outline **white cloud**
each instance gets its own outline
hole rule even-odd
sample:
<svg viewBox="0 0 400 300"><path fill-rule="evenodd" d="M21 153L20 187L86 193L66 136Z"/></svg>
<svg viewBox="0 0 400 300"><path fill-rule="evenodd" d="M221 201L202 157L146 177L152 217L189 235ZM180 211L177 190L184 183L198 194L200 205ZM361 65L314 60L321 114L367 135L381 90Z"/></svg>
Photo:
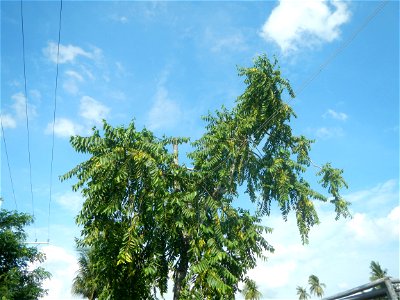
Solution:
<svg viewBox="0 0 400 300"><path fill-rule="evenodd" d="M73 63L78 56L82 56L90 59L94 59L98 58L101 54L101 50L97 48L94 48L93 52L88 52L77 46L70 45L64 45L60 44L59 50L59 54L58 63L62 64L65 63ZM44 54L51 62L57 63L57 54L58 48L57 44L53 42L49 42L46 48L42 49Z"/></svg>
<svg viewBox="0 0 400 300"><path fill-rule="evenodd" d="M83 82L84 80L83 76L77 72L72 70L68 70L64 73L68 76L75 79L76 80L80 82Z"/></svg>
<svg viewBox="0 0 400 300"><path fill-rule="evenodd" d="M78 94L79 90L79 88L75 80L66 80L63 84L63 86L64 90L70 94L74 95Z"/></svg>
<svg viewBox="0 0 400 300"><path fill-rule="evenodd" d="M323 204L318 211L320 216L321 224L311 229L310 236L310 244L302 246L294 215L290 215L286 223L279 215L279 210L264 219L264 223L275 230L265 238L275 247L275 253L265 253L269 257L266 262L259 260L255 269L247 274L256 281L266 299L274 298L275 293L281 295L283 299L296 299L296 285L306 286L308 275L315 274L327 285L326 296L369 282L369 265L372 260L377 260L384 268L388 268L389 274L396 277L399 271L399 244L400 206L398 202L398 183L393 179L369 189L350 194L345 196L346 200L354 201L352 208L358 210L353 214L353 219L340 219L336 222L333 207Z"/></svg>
<svg viewBox="0 0 400 300"><path fill-rule="evenodd" d="M330 117L334 119L342 121L346 121L348 119L348 115L342 112L337 112L331 109L327 109L329 110L324 114L323 115L324 118Z"/></svg>
<svg viewBox="0 0 400 300"><path fill-rule="evenodd" d="M287 53L297 50L302 47L312 47L323 42L331 42L339 38L340 34L340 26L349 21L350 17L350 13L347 5L344 1L335 0L331 1L327 0L308 1L300 0L280 0L279 5L275 7L263 26L260 34L266 40L275 42L280 47L282 52Z"/></svg>
<svg viewBox="0 0 400 300"><path fill-rule="evenodd" d="M83 127L80 125L75 123L69 119L65 118L56 118L56 120L54 126L54 132L56 136L64 138L68 138L72 136L80 134L83 130ZM52 134L53 130L53 123L49 123L46 128L45 131L46 134Z"/></svg>
<svg viewBox="0 0 400 300"><path fill-rule="evenodd" d="M63 88L69 93L73 95L74 95L78 94L79 90L79 88L78 83L83 82L84 82L84 80L83 76L79 73L75 71L71 70L68 70L64 73L67 75L67 79L65 80L63 84Z"/></svg>
<svg viewBox="0 0 400 300"><path fill-rule="evenodd" d="M214 44L211 49L211 51L215 52L219 52L228 50L241 51L248 49L247 44L246 46L245 40L242 34L235 34L233 35L218 39L216 37Z"/></svg>
<svg viewBox="0 0 400 300"><path fill-rule="evenodd" d="M1 114L0 117L3 128L15 128L16 126L16 121L11 115L7 114Z"/></svg>
<svg viewBox="0 0 400 300"><path fill-rule="evenodd" d="M61 206L68 211L74 214L75 215L78 213L81 208L83 203L83 199L80 193L74 192L67 192L63 194L59 194L55 196L55 201Z"/></svg>
<svg viewBox="0 0 400 300"><path fill-rule="evenodd" d="M129 18L127 16L123 15L120 15L114 14L110 16L110 19L114 21L119 22L123 24L125 24L129 22Z"/></svg>
<svg viewBox="0 0 400 300"><path fill-rule="evenodd" d="M398 182L394 178L383 183L378 184L371 188L358 191L345 196L346 200L347 200L353 203L362 203L363 207L369 210L373 210L377 204L385 205L389 202L398 197Z"/></svg>
<svg viewBox="0 0 400 300"><path fill-rule="evenodd" d="M400 215L400 206L396 206L398 207L393 208L387 216L376 218L372 218L366 213L357 213L352 217L354 218L347 223L347 230L351 233L352 237L361 243L381 243L388 239L394 239L399 237ZM386 234L381 234L384 232Z"/></svg>
<svg viewBox="0 0 400 300"><path fill-rule="evenodd" d="M149 129L154 130L163 128L163 129L176 127L182 115L182 111L177 103L169 98L167 89L163 86L159 86L156 91L154 103L148 115L148 123Z"/></svg>
<svg viewBox="0 0 400 300"><path fill-rule="evenodd" d="M88 96L83 96L80 101L80 103L79 114L90 123L95 125L96 124L100 124L102 120L106 118L110 110L109 108L98 101Z"/></svg>
<svg viewBox="0 0 400 300"><path fill-rule="evenodd" d="M83 299L79 297L73 297L71 294L71 287L73 279L74 278L79 267L76 256L65 249L61 247L53 245L46 245L41 250L46 256L46 260L43 264L43 267L51 273L52 277L44 282L43 287L49 290L49 294L41 299L48 300L53 299L62 300Z"/></svg>
<svg viewBox="0 0 400 300"><path fill-rule="evenodd" d="M321 127L316 130L315 134L318 138L325 139L335 138L340 137L344 135L343 129L339 127Z"/></svg>
<svg viewBox="0 0 400 300"><path fill-rule="evenodd" d="M20 92L15 94L11 97L14 101L13 108L15 112L15 114L18 119L22 119L26 117L26 99L23 93ZM32 104L28 103L28 117L31 118L35 116L36 116L36 108Z"/></svg>

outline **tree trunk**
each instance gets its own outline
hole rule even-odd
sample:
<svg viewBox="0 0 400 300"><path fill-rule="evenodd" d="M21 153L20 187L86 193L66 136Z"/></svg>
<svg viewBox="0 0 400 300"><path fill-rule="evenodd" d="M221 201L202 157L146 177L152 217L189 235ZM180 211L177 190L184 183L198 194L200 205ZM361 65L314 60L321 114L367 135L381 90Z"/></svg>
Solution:
<svg viewBox="0 0 400 300"><path fill-rule="evenodd" d="M189 243L188 238L183 236L182 241L182 247L181 254L179 259L177 268L174 273L174 285L173 294L174 292L173 300L179 300L182 288L183 288L183 282L187 274L188 268L188 263L189 259L188 257Z"/></svg>

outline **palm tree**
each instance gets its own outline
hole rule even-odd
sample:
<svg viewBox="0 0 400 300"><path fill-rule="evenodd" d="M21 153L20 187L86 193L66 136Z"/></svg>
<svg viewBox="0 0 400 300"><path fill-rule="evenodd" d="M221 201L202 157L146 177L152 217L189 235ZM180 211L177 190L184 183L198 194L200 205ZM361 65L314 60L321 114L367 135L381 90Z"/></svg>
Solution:
<svg viewBox="0 0 400 300"><path fill-rule="evenodd" d="M79 269L76 276L73 281L71 292L75 295L79 295L84 297L90 300L95 300L98 296L98 290L97 285L95 281L95 276L93 270L93 268L90 263L90 249L86 248L79 250L79 260L78 258Z"/></svg>
<svg viewBox="0 0 400 300"><path fill-rule="evenodd" d="M378 279L383 278L387 276L387 269L383 270L379 263L374 261L371 261L370 265L371 273L370 271L371 276L370 277L370 281L374 281Z"/></svg>
<svg viewBox="0 0 400 300"><path fill-rule="evenodd" d="M262 295L261 292L258 291L258 288L256 284L253 280L246 278L244 287L242 292L243 296L244 294L245 300L259 300Z"/></svg>
<svg viewBox="0 0 400 300"><path fill-rule="evenodd" d="M300 286L297 286L297 295L299 296L299 300L306 300L310 298L310 294L307 293L307 289Z"/></svg>
<svg viewBox="0 0 400 300"><path fill-rule="evenodd" d="M308 282L310 286L310 293L315 295L318 297L322 298L323 294L324 294L324 290L323 290L326 286L325 284L320 282L318 277L314 275L310 275L309 278Z"/></svg>

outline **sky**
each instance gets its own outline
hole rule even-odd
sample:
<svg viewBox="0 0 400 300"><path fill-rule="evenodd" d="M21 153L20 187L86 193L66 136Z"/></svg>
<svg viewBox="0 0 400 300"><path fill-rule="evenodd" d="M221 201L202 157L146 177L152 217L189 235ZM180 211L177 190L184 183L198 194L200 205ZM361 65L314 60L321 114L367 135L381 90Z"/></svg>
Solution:
<svg viewBox="0 0 400 300"><path fill-rule="evenodd" d="M266 237L276 250L247 274L256 281L264 299L296 299L296 286L306 286L308 276L315 273L326 286L326 296L369 282L369 263L376 260L394 277L399 278L399 231L400 223L399 183L399 1L325 1L279 0L281 1L159 2L63 1L57 86L56 81L60 1L23 1L26 92L24 73L20 1L1 1L1 118L3 129L1 136L1 186L2 208L34 214L36 222L27 229L30 241L51 242L37 247L48 256L44 266L54 275L44 283L49 292L43 299L79 299L70 294L71 282L78 267L74 239L80 235L74 219L83 201L80 195L70 190L74 180L60 182L58 177L89 157L74 152L69 142L70 135L87 135L105 119L114 126L128 125L133 119L138 129L146 127L159 136L188 136L193 141L202 135L205 124L200 117L225 105L231 108L246 86L237 74L237 67L250 67L255 57L262 54L277 58L284 78L289 80L296 94L296 99L286 99L298 116L290 122L294 132L315 139L311 155L314 163L321 165L327 162L343 170L349 187L343 194L351 204L352 218L336 220L332 206L317 203L321 224L311 230L309 244L303 246L292 214L285 223L277 210L263 220L263 224L275 229ZM252 208L244 193L236 200L239 206ZM190 163L184 156L191 147L183 145L180 149L180 161ZM54 148L52 161L53 119L55 103Z"/></svg>

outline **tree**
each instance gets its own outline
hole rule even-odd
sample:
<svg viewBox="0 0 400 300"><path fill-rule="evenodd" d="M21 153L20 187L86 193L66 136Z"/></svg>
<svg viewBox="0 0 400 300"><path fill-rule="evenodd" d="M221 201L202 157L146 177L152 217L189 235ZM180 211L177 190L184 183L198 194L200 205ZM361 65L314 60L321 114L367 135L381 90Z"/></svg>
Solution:
<svg viewBox="0 0 400 300"><path fill-rule="evenodd" d="M310 293L315 295L318 297L322 298L323 294L324 294L324 290L323 289L327 286L323 283L321 283L318 277L314 275L310 275L309 278L308 282L310 286Z"/></svg>
<svg viewBox="0 0 400 300"><path fill-rule="evenodd" d="M167 290L167 282L172 272L174 300L192 297L207 299L231 299L238 290L238 283L244 281L246 272L255 267L257 258L274 249L265 240L264 233L271 230L260 224L262 216L269 215L272 203L277 203L285 220L290 211L294 211L301 238L306 244L310 228L319 222L313 201L331 202L338 216L348 216L347 203L340 195L340 190L347 185L342 177L342 170L332 168L330 164L322 165L317 173L322 186L328 190L330 197L321 194L313 189L303 176L312 163L309 154L312 141L303 136L294 136L289 123L294 114L291 108L282 99L283 95L295 96L287 80L282 79L276 61L272 64L265 55L256 59L253 67L239 69L239 75L245 77L246 91L236 100L236 106L231 110L223 108L204 117L207 123L204 135L192 144L194 151L188 154L191 168L177 162L177 157L168 151L168 145L188 142L188 138L157 138L147 129L137 131L133 122L127 127L113 127L104 120L102 134L96 127L90 137L73 136L70 141L76 151L88 154L90 158L62 176L62 180L75 177L79 180L73 185L73 191L81 190L85 201L76 221L82 227L82 237L77 246L93 248L93 263L99 271L96 275L99 285L99 298L120 299L130 297L141 299L154 298L156 289L162 294ZM241 186L245 187L251 201L259 207L254 215L232 204Z"/></svg>
<svg viewBox="0 0 400 300"><path fill-rule="evenodd" d="M47 292L42 286L43 280L50 278L50 273L45 271L41 266L31 270L34 264L43 262L45 258L44 254L40 252L34 247L28 247L25 243L27 236L23 228L33 222L32 217L26 214L22 213L13 212L1 209L0 214L0 295L2 300L11 299L25 299L23 300L37 299L47 294Z"/></svg>
<svg viewBox="0 0 400 300"><path fill-rule="evenodd" d="M245 285L242 292L245 298L245 300L258 300L260 299L262 295L259 291L255 281L250 279L246 279L245 281Z"/></svg>
<svg viewBox="0 0 400 300"><path fill-rule="evenodd" d="M75 295L79 295L89 299L90 300L95 300L98 296L98 290L96 282L96 276L93 268L92 261L90 258L91 252L89 248L79 249L79 258L78 260L79 268L77 276L74 278L72 286L72 293Z"/></svg>
<svg viewBox="0 0 400 300"><path fill-rule="evenodd" d="M380 262L371 261L370 266L371 271L370 272L371 276L370 277L370 281L374 281L385 277L387 276L387 269L385 269L383 270L379 263Z"/></svg>
<svg viewBox="0 0 400 300"><path fill-rule="evenodd" d="M310 295L307 291L307 289L300 286L297 286L296 291L297 289L297 295L299 296L299 300L306 300L310 298Z"/></svg>

